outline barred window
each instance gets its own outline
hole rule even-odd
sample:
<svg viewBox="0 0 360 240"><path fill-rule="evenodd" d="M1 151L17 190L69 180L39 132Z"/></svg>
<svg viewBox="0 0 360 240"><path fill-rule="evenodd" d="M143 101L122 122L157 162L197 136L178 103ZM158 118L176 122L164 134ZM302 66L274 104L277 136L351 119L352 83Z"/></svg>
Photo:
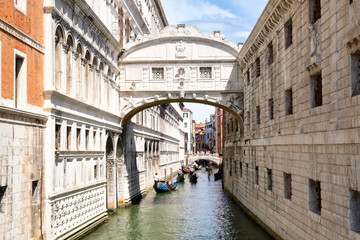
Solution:
<svg viewBox="0 0 360 240"><path fill-rule="evenodd" d="M200 78L203 79L211 79L212 77L212 68L210 67L200 67Z"/></svg>
<svg viewBox="0 0 360 240"><path fill-rule="evenodd" d="M163 80L164 78L164 68L152 68L152 76L153 80Z"/></svg>

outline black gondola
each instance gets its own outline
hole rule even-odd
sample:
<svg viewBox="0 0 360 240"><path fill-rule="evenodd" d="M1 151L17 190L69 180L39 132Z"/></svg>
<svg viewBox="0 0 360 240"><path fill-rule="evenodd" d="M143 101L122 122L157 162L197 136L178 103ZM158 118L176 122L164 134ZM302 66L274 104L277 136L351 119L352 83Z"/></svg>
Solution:
<svg viewBox="0 0 360 240"><path fill-rule="evenodd" d="M156 188L154 185L154 188L157 193L161 193L170 192L176 189L177 185L178 185L178 181L175 182L171 184L166 185L165 183L165 185L161 184L160 186L156 186Z"/></svg>
<svg viewBox="0 0 360 240"><path fill-rule="evenodd" d="M197 181L198 176L196 174L192 174L189 178L189 181L193 183L196 183Z"/></svg>
<svg viewBox="0 0 360 240"><path fill-rule="evenodd" d="M177 179L178 182L184 182L185 178L184 175L180 175L182 176L178 176Z"/></svg>
<svg viewBox="0 0 360 240"><path fill-rule="evenodd" d="M222 179L222 172L220 168L217 173L214 174L214 179L215 181L221 179Z"/></svg>

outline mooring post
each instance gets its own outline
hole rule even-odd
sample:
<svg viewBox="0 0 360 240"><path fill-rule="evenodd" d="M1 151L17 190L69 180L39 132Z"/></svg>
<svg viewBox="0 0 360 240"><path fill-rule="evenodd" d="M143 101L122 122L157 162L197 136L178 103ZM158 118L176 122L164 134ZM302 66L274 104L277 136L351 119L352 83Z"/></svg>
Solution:
<svg viewBox="0 0 360 240"><path fill-rule="evenodd" d="M170 183L174 182L172 180L172 168L170 168L170 181L171 179Z"/></svg>
<svg viewBox="0 0 360 240"><path fill-rule="evenodd" d="M167 178L167 172L165 167L164 172L165 176L164 180L166 184Z"/></svg>

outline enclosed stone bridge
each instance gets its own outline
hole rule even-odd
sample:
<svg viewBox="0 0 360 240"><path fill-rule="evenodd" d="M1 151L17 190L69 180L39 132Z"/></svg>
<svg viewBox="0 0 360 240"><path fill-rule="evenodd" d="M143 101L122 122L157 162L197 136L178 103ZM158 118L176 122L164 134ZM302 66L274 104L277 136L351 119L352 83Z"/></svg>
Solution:
<svg viewBox="0 0 360 240"><path fill-rule="evenodd" d="M222 163L222 157L221 157L217 154L196 154L192 155L188 155L186 158L188 161L188 163L193 163L198 160L204 160L211 161L219 165Z"/></svg>
<svg viewBox="0 0 360 240"><path fill-rule="evenodd" d="M241 122L243 113L243 88L238 65L237 57L241 47L232 42L224 42L225 36L218 31L214 31L209 37L205 37L195 26L177 25L179 26L169 26L162 30L158 36L146 36L129 44L119 60L120 74L120 91L122 115L122 125L126 124L137 113L147 108L161 104L175 102L193 102L211 105L222 108L231 113Z"/></svg>

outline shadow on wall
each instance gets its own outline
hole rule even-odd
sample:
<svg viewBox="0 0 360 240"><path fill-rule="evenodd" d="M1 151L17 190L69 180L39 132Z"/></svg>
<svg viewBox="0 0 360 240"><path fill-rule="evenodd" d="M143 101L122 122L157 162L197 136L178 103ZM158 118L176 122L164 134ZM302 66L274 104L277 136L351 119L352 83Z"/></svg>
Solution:
<svg viewBox="0 0 360 240"><path fill-rule="evenodd" d="M135 137L133 132L128 129L128 125L123 127L123 132L122 136L123 140L126 144L124 145L125 153L124 152L125 160L125 169L127 174L124 178L123 183L127 185L129 196L128 202L129 200L131 204L138 204L141 200L142 196L141 193L140 172L138 168L139 163L138 162L138 158L142 160L140 152L137 152Z"/></svg>

